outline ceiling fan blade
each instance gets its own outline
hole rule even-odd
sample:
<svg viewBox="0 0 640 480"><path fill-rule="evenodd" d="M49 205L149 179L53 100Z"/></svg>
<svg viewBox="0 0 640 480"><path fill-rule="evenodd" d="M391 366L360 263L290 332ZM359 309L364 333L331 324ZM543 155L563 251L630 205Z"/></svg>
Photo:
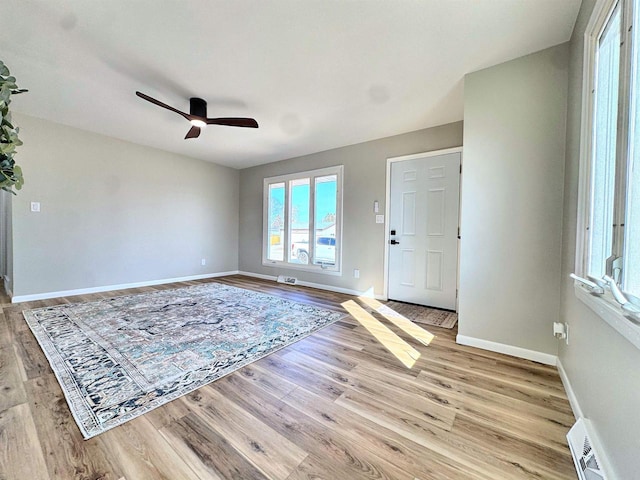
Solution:
<svg viewBox="0 0 640 480"><path fill-rule="evenodd" d="M138 91L136 91L136 95L141 98L146 100L156 105L174 112L182 116L187 120L191 120L191 116L174 108Z"/></svg>
<svg viewBox="0 0 640 480"><path fill-rule="evenodd" d="M229 117L227 118L207 118L206 123L209 124L232 126L239 127L258 128L258 124L256 120L252 118L241 118Z"/></svg>
<svg viewBox="0 0 640 480"><path fill-rule="evenodd" d="M193 126L192 126L190 130L187 133L184 139L195 138L199 137L201 130L199 127Z"/></svg>

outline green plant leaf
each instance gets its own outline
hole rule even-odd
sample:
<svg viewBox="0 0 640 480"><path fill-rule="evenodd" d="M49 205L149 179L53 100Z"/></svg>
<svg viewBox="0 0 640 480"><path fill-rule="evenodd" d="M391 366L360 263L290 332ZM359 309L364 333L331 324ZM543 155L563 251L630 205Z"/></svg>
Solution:
<svg viewBox="0 0 640 480"><path fill-rule="evenodd" d="M6 155L13 153L15 150L15 144L11 143L0 143L0 153L2 153Z"/></svg>
<svg viewBox="0 0 640 480"><path fill-rule="evenodd" d="M0 173L0 188L15 195L16 193L13 189L20 190L24 184L24 180L21 168L15 164L13 157L16 151L16 147L21 146L23 142L18 138L19 129L12 124L11 116L9 108L12 94L18 94L26 92L28 90L18 88L15 77L11 76L8 67L0 59Z"/></svg>

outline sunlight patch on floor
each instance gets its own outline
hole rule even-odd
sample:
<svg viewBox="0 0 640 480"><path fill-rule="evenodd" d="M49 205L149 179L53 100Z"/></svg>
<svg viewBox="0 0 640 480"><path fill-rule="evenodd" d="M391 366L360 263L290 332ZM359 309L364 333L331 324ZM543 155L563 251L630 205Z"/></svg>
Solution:
<svg viewBox="0 0 640 480"><path fill-rule="evenodd" d="M435 336L423 328L419 326L404 316L396 312L392 309L373 298L365 297L359 297L360 300L375 311L383 316L392 323L417 340L428 346L435 337Z"/></svg>
<svg viewBox="0 0 640 480"><path fill-rule="evenodd" d="M354 301L350 300L341 304L352 316L388 350L393 354L408 368L412 368L415 363L420 356L419 352L387 327Z"/></svg>

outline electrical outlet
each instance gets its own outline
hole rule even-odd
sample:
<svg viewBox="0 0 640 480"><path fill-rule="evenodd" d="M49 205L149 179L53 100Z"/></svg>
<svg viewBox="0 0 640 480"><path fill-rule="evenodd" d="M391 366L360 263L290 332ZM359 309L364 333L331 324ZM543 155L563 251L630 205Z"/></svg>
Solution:
<svg viewBox="0 0 640 480"><path fill-rule="evenodd" d="M354 269L354 270L353 274L354 278L359 278L360 276L360 270L358 269Z"/></svg>
<svg viewBox="0 0 640 480"><path fill-rule="evenodd" d="M201 260L201 265L204 266L206 265L206 260L207 259L203 258Z"/></svg>
<svg viewBox="0 0 640 480"><path fill-rule="evenodd" d="M31 212L40 212L40 202L31 202L30 206L31 210Z"/></svg>

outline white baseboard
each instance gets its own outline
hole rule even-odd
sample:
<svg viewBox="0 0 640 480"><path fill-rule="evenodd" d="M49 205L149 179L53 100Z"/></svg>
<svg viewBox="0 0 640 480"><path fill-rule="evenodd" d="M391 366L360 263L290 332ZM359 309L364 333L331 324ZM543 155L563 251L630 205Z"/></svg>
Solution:
<svg viewBox="0 0 640 480"><path fill-rule="evenodd" d="M202 279L218 277L238 274L238 271L229 271L225 272L221 272L180 277L123 284L111 285L70 290L49 292L26 295L21 295L12 297L12 303L18 303L30 301L47 299L78 295L103 292L107 291L150 286L168 283L188 281Z"/></svg>
<svg viewBox="0 0 640 480"><path fill-rule="evenodd" d="M243 271L238 271L238 274L241 275L268 280L276 281L277 280L277 276L261 274L251 272Z"/></svg>
<svg viewBox="0 0 640 480"><path fill-rule="evenodd" d="M556 366L557 362L557 356L545 353L505 344L490 341L462 335L458 334L455 341L459 344L480 348L486 350L509 355L516 357L534 361L544 364Z"/></svg>
<svg viewBox="0 0 640 480"><path fill-rule="evenodd" d="M361 291L339 287L316 283L298 280L297 285L319 289L329 291L357 296L365 296L370 297L372 296L371 292L365 291ZM278 276L276 276L254 273L253 272L239 271L238 273L241 275L276 281ZM379 300L387 300L383 296L374 294L373 297Z"/></svg>
<svg viewBox="0 0 640 480"><path fill-rule="evenodd" d="M568 377L564 368L559 357L556 364L560 377L568 398L573 414L576 419L585 417L584 415Z"/></svg>

